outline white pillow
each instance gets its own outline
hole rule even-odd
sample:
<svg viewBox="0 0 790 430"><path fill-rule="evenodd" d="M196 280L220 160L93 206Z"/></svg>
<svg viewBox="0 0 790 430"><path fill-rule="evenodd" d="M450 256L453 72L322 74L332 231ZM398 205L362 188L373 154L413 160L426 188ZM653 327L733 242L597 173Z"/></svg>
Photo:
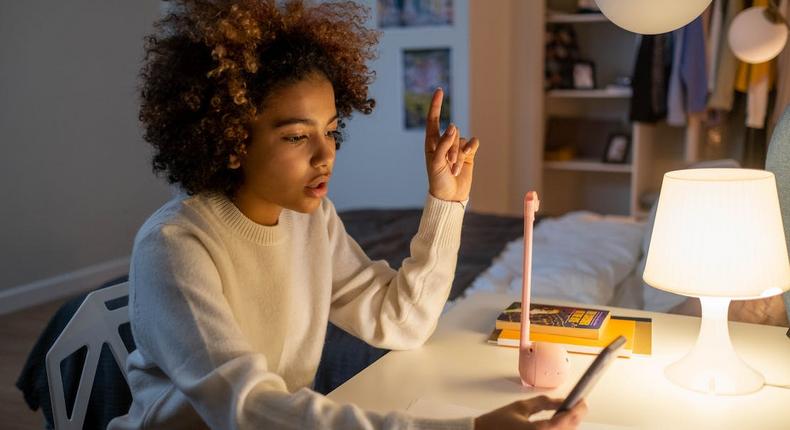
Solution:
<svg viewBox="0 0 790 430"><path fill-rule="evenodd" d="M605 305L611 301L615 293L615 287L632 272L640 256L640 245L644 232L644 224L619 217L603 216L587 212L573 212L560 217L544 219L535 228L533 240L533 274L532 297L565 300L589 304ZM493 264L474 281L467 294L483 291L510 293L515 296L520 295L522 273L523 237L509 243Z"/></svg>

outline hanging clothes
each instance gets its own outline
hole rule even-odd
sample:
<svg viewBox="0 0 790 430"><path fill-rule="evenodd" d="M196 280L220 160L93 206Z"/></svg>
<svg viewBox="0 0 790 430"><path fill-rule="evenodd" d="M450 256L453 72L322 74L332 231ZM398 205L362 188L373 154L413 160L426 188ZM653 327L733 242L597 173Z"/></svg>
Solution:
<svg viewBox="0 0 790 430"><path fill-rule="evenodd" d="M641 36L639 48L634 66L632 80L632 96L630 102L630 121L653 123L665 118L667 111L667 95L669 74L671 67L671 37L667 34Z"/></svg>
<svg viewBox="0 0 790 430"><path fill-rule="evenodd" d="M672 69L670 76L668 95L668 108L667 121L670 125L679 126L685 125L687 115L703 112L707 106L707 74L705 38L703 27L703 18L700 16L684 27L673 32L674 42L674 51Z"/></svg>
<svg viewBox="0 0 790 430"><path fill-rule="evenodd" d="M727 35L728 31L735 16L745 8L744 0L727 0L724 9L724 31L720 32L717 43L719 47L719 51L718 60L715 69L715 81L708 102L709 109L729 111L733 108L734 87L736 74L738 67L738 61L729 46Z"/></svg>
<svg viewBox="0 0 790 430"><path fill-rule="evenodd" d="M722 48L721 41L722 28L725 3L724 0L714 0L709 8L710 14L710 27L706 34L707 59L708 71L708 90L709 94L714 91L716 80L716 74L718 70L718 59Z"/></svg>
<svg viewBox="0 0 790 430"><path fill-rule="evenodd" d="M763 63L755 64L751 64L739 62L735 83L735 90L748 93L747 102L747 112L746 123L747 127L759 129L764 128L768 109L768 95L774 83L776 70L775 69L775 61L771 60ZM764 7L768 5L768 0L753 0L753 6L757 7L759 6Z"/></svg>
<svg viewBox="0 0 790 430"><path fill-rule="evenodd" d="M790 49L786 45L784 49L777 58L776 63L776 72L778 78L776 84L776 98L774 106L773 113L769 122L769 130L773 131L774 127L781 117L781 116L790 104ZM780 11L786 19L790 19L790 0L782 0L780 7Z"/></svg>

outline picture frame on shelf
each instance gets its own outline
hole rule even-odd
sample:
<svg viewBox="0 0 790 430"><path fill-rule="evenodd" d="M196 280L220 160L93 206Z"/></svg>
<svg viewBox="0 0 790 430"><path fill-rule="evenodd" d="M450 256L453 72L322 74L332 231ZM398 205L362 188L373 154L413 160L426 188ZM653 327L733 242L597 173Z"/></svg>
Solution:
<svg viewBox="0 0 790 430"><path fill-rule="evenodd" d="M608 138L602 161L605 163L623 164L627 162L631 144L631 138L628 134L622 133L611 133Z"/></svg>
<svg viewBox="0 0 790 430"><path fill-rule="evenodd" d="M572 65L573 88L587 90L596 88L595 64L591 61L585 60L575 60Z"/></svg>

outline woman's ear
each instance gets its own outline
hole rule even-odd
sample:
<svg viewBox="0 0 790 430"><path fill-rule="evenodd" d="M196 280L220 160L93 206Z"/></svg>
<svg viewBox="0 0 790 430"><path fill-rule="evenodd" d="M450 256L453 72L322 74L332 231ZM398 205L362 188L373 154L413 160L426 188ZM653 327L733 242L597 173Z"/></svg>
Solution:
<svg viewBox="0 0 790 430"><path fill-rule="evenodd" d="M229 157L228 168L233 169L238 169L241 165L240 157L236 154L231 154Z"/></svg>
<svg viewBox="0 0 790 430"><path fill-rule="evenodd" d="M233 153L231 153L229 157L228 168L233 169L237 169L241 167L241 161L242 157L246 155L246 146L242 144L239 146L238 150Z"/></svg>

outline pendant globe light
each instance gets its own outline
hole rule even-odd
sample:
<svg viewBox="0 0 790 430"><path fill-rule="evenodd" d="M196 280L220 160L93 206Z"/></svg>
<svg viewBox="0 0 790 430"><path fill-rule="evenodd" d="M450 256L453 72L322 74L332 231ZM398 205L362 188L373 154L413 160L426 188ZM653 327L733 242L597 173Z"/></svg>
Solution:
<svg viewBox="0 0 790 430"><path fill-rule="evenodd" d="M728 42L735 56L741 61L754 64L766 62L776 57L784 49L788 36L788 27L787 22L782 16L773 2L770 7L751 7L741 12L734 18L728 33Z"/></svg>
<svg viewBox="0 0 790 430"><path fill-rule="evenodd" d="M615 24L631 32L643 34L658 34L673 31L686 25L700 15L713 0L595 0L604 15Z"/></svg>

